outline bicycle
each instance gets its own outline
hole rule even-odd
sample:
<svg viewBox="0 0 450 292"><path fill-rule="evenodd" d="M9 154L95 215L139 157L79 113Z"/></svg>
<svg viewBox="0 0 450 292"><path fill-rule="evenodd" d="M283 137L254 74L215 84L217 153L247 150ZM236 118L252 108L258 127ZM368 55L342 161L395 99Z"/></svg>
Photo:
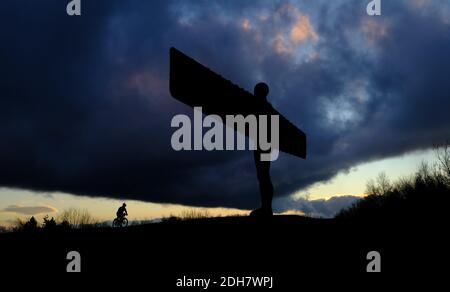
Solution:
<svg viewBox="0 0 450 292"><path fill-rule="evenodd" d="M118 218L118 217L113 220L112 225L113 229L115 227L124 227L128 226L128 219L124 217L120 218Z"/></svg>

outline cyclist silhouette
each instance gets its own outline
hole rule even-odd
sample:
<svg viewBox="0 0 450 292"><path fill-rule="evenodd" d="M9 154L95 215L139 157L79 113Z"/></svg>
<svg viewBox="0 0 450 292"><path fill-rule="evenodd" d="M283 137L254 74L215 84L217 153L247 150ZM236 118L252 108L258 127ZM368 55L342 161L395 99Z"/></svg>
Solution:
<svg viewBox="0 0 450 292"><path fill-rule="evenodd" d="M119 220L123 220L125 216L129 215L128 214L126 209L126 205L124 202L123 205L120 207L119 208L116 213L117 217Z"/></svg>
<svg viewBox="0 0 450 292"><path fill-rule="evenodd" d="M272 205L272 201L274 190L270 175L270 161L261 161L261 153L270 153L270 149L266 151L260 149L258 142L257 144L257 148L254 152L254 158L256 167L257 177L259 184L260 193L261 201L261 207L255 210L250 213L251 216L273 216ZM254 96L263 99L267 102L267 96L269 92L269 88L267 84L263 83L257 83L254 88ZM268 137L270 140L270 131L271 127L269 123L268 128Z"/></svg>

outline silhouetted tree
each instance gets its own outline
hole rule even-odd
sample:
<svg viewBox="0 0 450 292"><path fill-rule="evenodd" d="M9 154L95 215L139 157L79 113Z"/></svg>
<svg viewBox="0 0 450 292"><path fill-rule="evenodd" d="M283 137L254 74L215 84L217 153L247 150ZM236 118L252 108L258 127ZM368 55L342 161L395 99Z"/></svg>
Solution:
<svg viewBox="0 0 450 292"><path fill-rule="evenodd" d="M28 221L24 222L19 221L19 225L22 225L20 226L23 231L34 231L38 229L38 224L33 215Z"/></svg>
<svg viewBox="0 0 450 292"><path fill-rule="evenodd" d="M438 162L438 166L439 168L446 177L447 183L449 183L450 179L450 140L447 140L446 142L440 145L436 145L434 151L435 149L435 154L437 158Z"/></svg>
<svg viewBox="0 0 450 292"><path fill-rule="evenodd" d="M384 173L378 174L377 180L370 180L367 185L367 196L353 204L351 207L341 210L336 216L337 219L349 218L360 220L360 219L376 221L384 220L391 222L402 220L413 221L425 218L428 220L443 220L448 208L450 196L450 188L449 179L446 169L446 155L443 151L441 156L437 156L439 163L432 165L422 162L415 174L408 178L402 178L392 184Z"/></svg>
<svg viewBox="0 0 450 292"><path fill-rule="evenodd" d="M366 192L367 194L376 195L384 195L391 191L392 187L392 186L385 172L381 172L377 177L375 181L371 179L372 180L369 180L366 186Z"/></svg>
<svg viewBox="0 0 450 292"><path fill-rule="evenodd" d="M71 227L76 228L80 228L85 227L91 225L97 224L98 222L88 211L84 209L85 210L79 209L71 208L63 211L59 217L58 215L58 221L62 224L67 224Z"/></svg>
<svg viewBox="0 0 450 292"><path fill-rule="evenodd" d="M44 220L43 227L44 229L49 230L53 230L57 225L55 219L52 217L50 220L48 215L47 215L42 219Z"/></svg>

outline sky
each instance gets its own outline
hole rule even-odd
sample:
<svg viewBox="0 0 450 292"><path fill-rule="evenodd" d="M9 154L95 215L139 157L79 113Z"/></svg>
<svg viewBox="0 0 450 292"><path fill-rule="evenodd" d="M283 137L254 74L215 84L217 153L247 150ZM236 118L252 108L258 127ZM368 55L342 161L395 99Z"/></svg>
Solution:
<svg viewBox="0 0 450 292"><path fill-rule="evenodd" d="M277 211L295 210L315 215L327 216L363 195L366 181L384 170L392 179L410 174L421 161L432 158L431 147L448 139L450 127L448 78L450 67L450 2L437 0L383 1L381 16L371 17L366 14L366 1L355 0L329 1L82 1L82 16L69 17L65 12L66 2L7 0L2 2L0 12L0 224L21 216L55 214L68 207L85 208L100 218L108 218L123 201L131 202L128 209L135 209L134 218L155 218L192 207L209 208L218 213L236 213L258 207L258 191L252 155L247 151L174 151L170 144L172 117L181 113L191 115L193 110L171 97L168 88L169 47L174 46L249 91L261 80L270 85L269 101L275 108L306 133L308 138L308 156L305 161L283 153L272 165L271 172L276 192L274 206Z"/></svg>

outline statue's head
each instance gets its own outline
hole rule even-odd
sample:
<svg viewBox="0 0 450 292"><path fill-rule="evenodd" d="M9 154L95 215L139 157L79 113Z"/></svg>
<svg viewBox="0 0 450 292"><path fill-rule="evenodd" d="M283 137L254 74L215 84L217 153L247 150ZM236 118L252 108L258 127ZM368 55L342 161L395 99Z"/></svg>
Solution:
<svg viewBox="0 0 450 292"><path fill-rule="evenodd" d="M257 98L262 98L267 99L267 96L269 92L269 88L267 84L263 82L259 82L261 83L256 84L254 88L254 96L259 97Z"/></svg>

